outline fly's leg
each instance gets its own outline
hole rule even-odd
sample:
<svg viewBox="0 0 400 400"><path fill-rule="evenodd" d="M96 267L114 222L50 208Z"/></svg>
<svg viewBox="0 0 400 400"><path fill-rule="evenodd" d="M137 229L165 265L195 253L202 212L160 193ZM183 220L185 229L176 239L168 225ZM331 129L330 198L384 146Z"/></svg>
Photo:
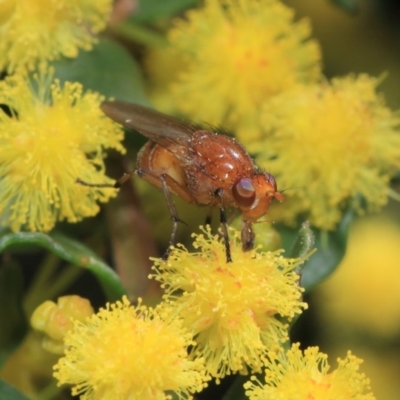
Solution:
<svg viewBox="0 0 400 400"><path fill-rule="evenodd" d="M116 189L119 188L134 175L137 174L137 169L131 171L126 173L121 177L113 184L107 184L103 183L101 184L85 182L79 178L76 179L76 183L78 183L82 185L90 187L107 188L112 188Z"/></svg>
<svg viewBox="0 0 400 400"><path fill-rule="evenodd" d="M221 189L217 189L214 194L220 198L220 220L224 242L226 255L226 261L227 263L232 262L231 251L227 226L226 210L225 210L222 199L223 190Z"/></svg>
<svg viewBox="0 0 400 400"><path fill-rule="evenodd" d="M140 169L136 170L136 174L144 179L150 183L162 189L169 209L173 224L170 238L168 247L162 258L165 260L167 260L171 251L171 247L175 245L176 235L178 224L179 222L183 222L179 217L177 212L176 207L171 195L171 192L173 192L184 200L190 203L195 201L191 194L187 192L185 188L169 175L167 174L163 174L157 175L147 171Z"/></svg>
<svg viewBox="0 0 400 400"><path fill-rule="evenodd" d="M207 212L205 221L205 225L207 225L211 226L212 220L212 209L210 206Z"/></svg>
<svg viewBox="0 0 400 400"><path fill-rule="evenodd" d="M169 242L168 247L162 257L163 260L167 260L170 254L172 246L176 245L175 244L176 238L176 234L179 222L182 222L179 217L175 204L173 200L167 184L166 178L169 175L161 174L160 178L162 185L162 189L168 206L172 221L172 230Z"/></svg>
<svg viewBox="0 0 400 400"><path fill-rule="evenodd" d="M244 251L248 251L252 249L253 249L255 240L255 234L252 227L252 223L244 220L242 224L241 236L242 244L242 250Z"/></svg>
<svg viewBox="0 0 400 400"><path fill-rule="evenodd" d="M231 251L230 247L229 238L226 221L226 212L224 207L220 207L220 220L222 228L223 235L225 247L226 255L226 261L227 263L232 262Z"/></svg>
<svg viewBox="0 0 400 400"><path fill-rule="evenodd" d="M76 182L82 185L91 187L112 188L118 188L127 181L134 175L141 177L153 185L162 189L168 206L173 223L171 236L170 237L168 248L162 258L167 261L171 250L171 246L175 245L176 234L178 225L179 222L183 222L179 217L176 207L171 195L171 191L189 203L194 202L194 198L188 193L184 187L177 182L177 181L167 174L163 174L157 175L142 169L136 169L127 173L126 173L113 184L98 184L85 182L78 178Z"/></svg>

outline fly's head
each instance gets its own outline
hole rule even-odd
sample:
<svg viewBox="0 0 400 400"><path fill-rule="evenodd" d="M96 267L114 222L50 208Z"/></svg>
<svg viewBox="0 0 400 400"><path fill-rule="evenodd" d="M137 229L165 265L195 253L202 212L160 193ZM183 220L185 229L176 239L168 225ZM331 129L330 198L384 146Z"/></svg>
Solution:
<svg viewBox="0 0 400 400"><path fill-rule="evenodd" d="M249 221L254 222L266 214L273 198L275 198L281 202L284 200L283 194L278 191L275 179L272 175L266 172L258 172L249 178L243 177L238 179L233 186L232 190L232 194L238 206L241 210L243 215L243 219Z"/></svg>

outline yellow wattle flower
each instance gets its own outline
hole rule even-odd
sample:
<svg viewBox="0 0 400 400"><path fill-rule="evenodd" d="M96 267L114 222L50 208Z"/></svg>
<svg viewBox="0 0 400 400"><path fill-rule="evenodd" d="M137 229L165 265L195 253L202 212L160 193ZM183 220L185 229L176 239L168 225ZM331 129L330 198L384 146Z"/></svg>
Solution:
<svg viewBox="0 0 400 400"><path fill-rule="evenodd" d="M12 16L15 11L16 7L16 0L3 0L0 4L0 27L5 23L9 20L8 19Z"/></svg>
<svg viewBox="0 0 400 400"><path fill-rule="evenodd" d="M400 166L400 120L397 113L390 110L385 104L384 100L376 91L379 79L364 75L333 79L329 84L302 86L294 90L277 96L266 103L262 111L265 146L262 146L262 138L246 143L249 151L254 152L258 163L274 174L280 188L291 189L288 193L284 206L277 208L271 206L269 219L296 225L299 219L308 219L312 225L325 230L333 230L341 219L344 210L350 206L359 213L379 211L387 202L389 191L389 181L397 172Z"/></svg>
<svg viewBox="0 0 400 400"><path fill-rule="evenodd" d="M95 35L105 28L108 17L111 11L112 0L7 0L0 5L0 70L6 69L9 73L19 69L34 69L40 61L57 59L61 56L70 57L76 57L79 49L90 50L97 39Z"/></svg>
<svg viewBox="0 0 400 400"><path fill-rule="evenodd" d="M72 394L86 400L122 400L126 399L137 400L166 400L171 398L165 391L174 391L179 399L190 399L190 393L203 390L207 379L202 360L188 360L187 347L193 344L190 334L182 328L182 323L177 319L165 321L163 314L159 309L147 308L140 304L134 308L125 297L121 301L111 304L89 318L83 323L76 320L73 330L69 331L65 338L65 356L60 359L54 368L54 375L61 384L72 384Z"/></svg>
<svg viewBox="0 0 400 400"><path fill-rule="evenodd" d="M245 384L246 394L250 400L306 400L310 399L317 400L325 400L329 399L340 400L376 400L370 390L369 381L363 373L359 372L359 367L363 361L357 358L349 352L344 360L338 359L338 367L331 372L327 359L327 355L319 352L317 347L311 347L301 351L297 342L285 354L281 354L271 360L266 364L265 377L265 383L261 383L255 376Z"/></svg>
<svg viewBox="0 0 400 400"><path fill-rule="evenodd" d="M166 110L181 113L193 120L222 126L235 131L240 139L257 136L260 129L259 115L260 107L265 100L290 88L301 82L305 83L314 82L320 78L320 52L317 43L309 38L311 30L308 21L302 20L294 23L294 11L276 0L207 0L202 7L187 12L184 19L176 20L173 27L168 33L169 47L156 50L150 55L147 63L150 73L154 78L152 90L155 102L161 107L166 106ZM165 64L171 73L165 74ZM169 83L164 77L169 76Z"/></svg>
<svg viewBox="0 0 400 400"><path fill-rule="evenodd" d="M115 190L85 187L76 183L77 178L90 182L113 182L105 176L104 150L110 148L121 152L125 151L121 143L123 136L123 129L105 116L100 109L100 104L104 99L100 94L92 92L83 92L82 84L67 82L62 86L57 79L51 83L51 78L43 78L49 71L42 71L33 83L22 75L13 75L0 82L0 103L9 107L10 115L0 108L0 178L2 190L0 192L0 224L9 227L15 232L23 229L33 231L49 231L57 221L66 220L70 222L76 222L86 217L95 215L99 210L98 201L105 202L116 194Z"/></svg>
<svg viewBox="0 0 400 400"><path fill-rule="evenodd" d="M281 255L282 251L268 252L255 251L242 252L239 232L230 229L232 263L227 263L224 244L218 235L213 236L209 229L195 236L194 246L197 252L191 254L181 245L173 248L167 262L155 259L153 278L161 282L166 291L164 298L166 307L173 316L178 316L183 319L184 326L193 333L196 342L192 350L192 357L204 357L207 371L218 379L228 374L248 369L259 371L263 364L265 355L270 351L277 350L288 338L288 321L301 312L307 305L301 301L302 290L298 285L298 275L293 271L301 260L287 259Z"/></svg>

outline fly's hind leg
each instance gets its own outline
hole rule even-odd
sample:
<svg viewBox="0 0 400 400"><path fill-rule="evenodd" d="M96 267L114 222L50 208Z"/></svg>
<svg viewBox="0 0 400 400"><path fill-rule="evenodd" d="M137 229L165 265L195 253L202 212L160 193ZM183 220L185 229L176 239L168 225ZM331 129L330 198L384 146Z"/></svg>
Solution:
<svg viewBox="0 0 400 400"><path fill-rule="evenodd" d="M113 184L99 184L86 182L78 178L76 182L82 185L90 187L111 188L118 188L127 181L134 175L138 175L153 185L162 189L168 206L173 223L172 231L168 247L162 259L167 260L171 250L171 246L175 245L175 241L178 224L181 221L177 212L176 207L171 195L171 191L187 202L194 202L194 199L191 194L186 191L184 187L168 174L163 173L159 175L149 172L143 169L138 168L126 173Z"/></svg>
<svg viewBox="0 0 400 400"><path fill-rule="evenodd" d="M171 195L171 191L189 203L195 201L191 194L186 191L184 187L168 174L164 174L156 175L144 170L137 169L136 174L155 186L160 187L163 191L169 210L172 220L173 225L168 247L162 258L167 261L171 251L171 247L175 245L176 235L178 224L179 222L183 222L179 217L175 204Z"/></svg>

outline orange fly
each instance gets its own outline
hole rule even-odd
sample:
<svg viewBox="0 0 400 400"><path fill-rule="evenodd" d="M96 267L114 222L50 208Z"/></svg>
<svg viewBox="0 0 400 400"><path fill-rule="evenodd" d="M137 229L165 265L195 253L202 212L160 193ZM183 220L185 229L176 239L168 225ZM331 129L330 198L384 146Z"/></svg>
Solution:
<svg viewBox="0 0 400 400"><path fill-rule="evenodd" d="M243 251L253 248L255 236L251 225L265 215L273 198L282 202L285 196L277 190L276 181L271 174L259 170L244 147L234 139L228 136L207 131L196 124L183 121L136 104L115 101L102 103L101 108L105 114L116 122L143 135L149 139L138 154L135 170L125 174L114 185L85 183L78 178L77 182L89 186L118 188L134 174L163 190L173 221L170 243L164 258L168 257L171 246L175 244L175 237L179 218L171 194L175 194L190 203L199 205L218 206L220 210L220 218L225 246L227 263L232 261L226 221L225 207L234 207L241 211L243 221L241 235Z"/></svg>

